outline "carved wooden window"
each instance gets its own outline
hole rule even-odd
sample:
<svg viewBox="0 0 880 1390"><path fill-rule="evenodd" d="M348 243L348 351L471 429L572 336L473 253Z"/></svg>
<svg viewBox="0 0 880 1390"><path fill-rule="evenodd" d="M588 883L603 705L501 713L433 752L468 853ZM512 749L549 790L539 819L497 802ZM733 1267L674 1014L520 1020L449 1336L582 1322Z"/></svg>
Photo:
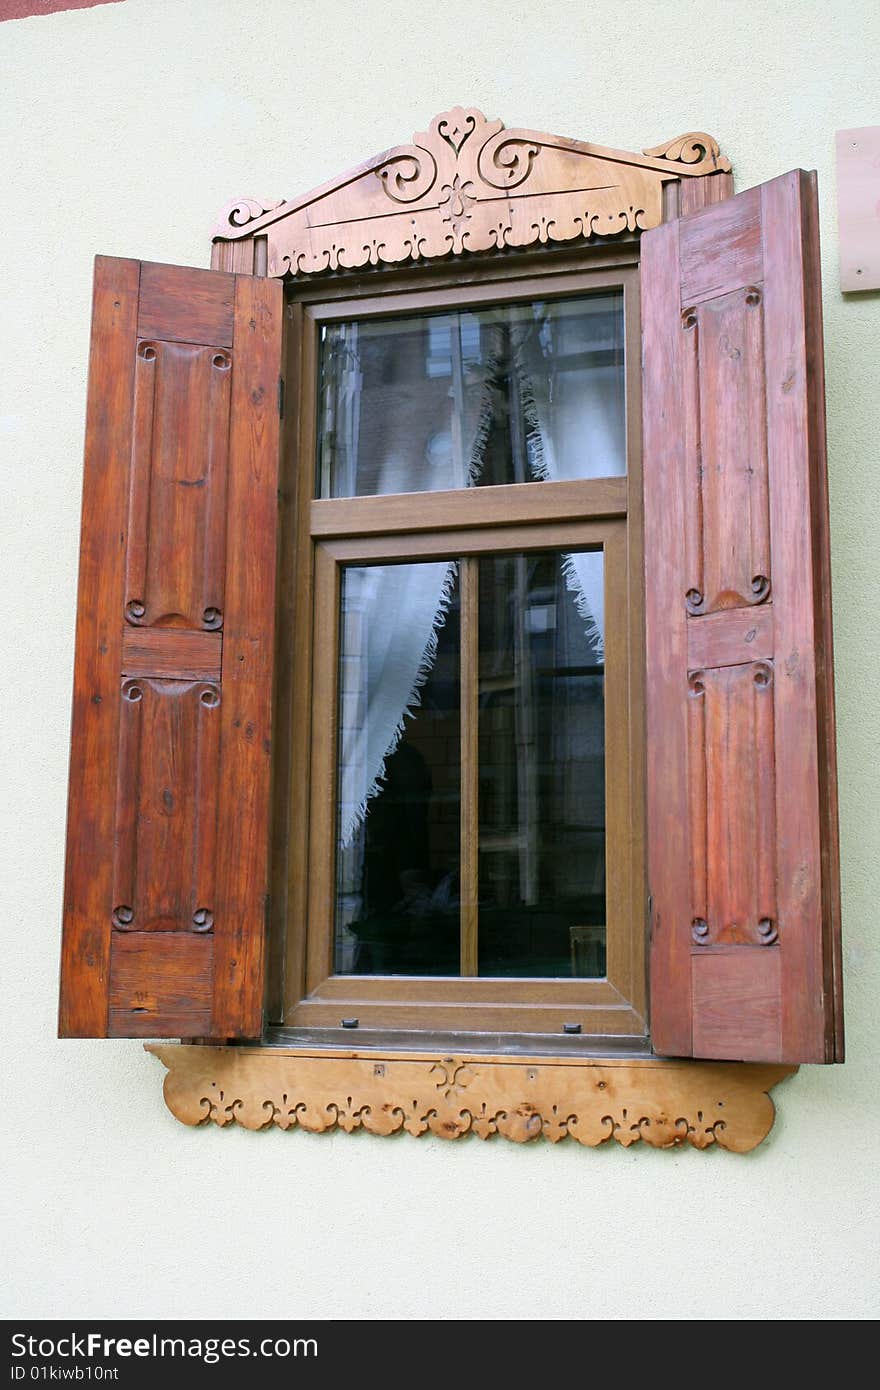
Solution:
<svg viewBox="0 0 880 1390"><path fill-rule="evenodd" d="M796 172L732 198L727 164L706 135L634 155L487 123L478 112L455 110L422 135L297 202L234 205L220 226L212 272L99 259L96 268L74 706L61 1020L62 1034L259 1039L266 1014L331 1041L343 1023L412 1034L555 1035L557 1051L609 1033L643 1040L646 1013L655 1055L799 1062L842 1057L829 585L815 180ZM371 691L366 614L379 612L377 569L421 566L423 651L411 640L400 680L406 706L426 650L445 641L435 732L457 748L456 814L430 833L460 842L460 892L437 867L410 886L457 922L424 969L409 973L390 924L371 936L362 869L343 862L389 774L393 740L336 737ZM555 944L529 976L507 934L512 979L501 979L504 910L521 934L541 914L554 840L570 833L561 790L537 786L566 727L561 696L535 701L535 670L580 671L578 701L595 704L603 665L607 912L584 890L590 828L575 797L572 912L553 902ZM626 397L626 473L571 474L547 464L546 383L535 362L568 341L583 373L623 360L616 388ZM450 397L454 405L419 444L425 490L356 437L370 412L348 410L353 393L392 388L403 379L382 427L407 429L407 404ZM501 742L545 741L537 762L481 752L481 717L494 703ZM567 649L560 642L569 598L592 619ZM584 645L600 599L612 621ZM601 555L601 581L589 608L590 557ZM371 974L350 968L363 944Z"/></svg>
<svg viewBox="0 0 880 1390"><path fill-rule="evenodd" d="M642 840L629 832L642 818L642 777L632 775L643 744L638 650L641 636L639 527L627 528L628 497L640 495L637 277L632 250L542 279L534 267L487 267L472 282L464 308L455 282L404 288L389 280L381 297L329 299L327 286L294 287L291 354L301 364L292 449L296 496L305 497L293 557L292 691L279 702L293 707L290 826L309 824L308 843L288 829L278 834L292 848L286 881L276 877L276 927L286 938L285 994L278 1019L301 1030L350 1028L524 1034L645 1036Z"/></svg>

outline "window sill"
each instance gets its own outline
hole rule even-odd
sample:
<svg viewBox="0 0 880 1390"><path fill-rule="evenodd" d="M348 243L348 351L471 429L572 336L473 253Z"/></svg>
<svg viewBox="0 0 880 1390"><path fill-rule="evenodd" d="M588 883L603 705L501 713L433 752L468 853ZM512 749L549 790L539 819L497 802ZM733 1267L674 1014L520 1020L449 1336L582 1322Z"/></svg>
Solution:
<svg viewBox="0 0 880 1390"><path fill-rule="evenodd" d="M163 1091L170 1113L187 1126L236 1123L249 1130L302 1128L314 1134L338 1128L387 1136L404 1130L415 1138L426 1133L453 1140L473 1132L483 1139L499 1134L519 1144L542 1137L554 1143L569 1137L590 1148L612 1139L625 1147L642 1140L655 1148L719 1146L741 1154L755 1148L769 1133L776 1113L768 1091L798 1068L784 1065L679 1061L633 1056L557 1058L405 1051L165 1044L144 1045L168 1068Z"/></svg>

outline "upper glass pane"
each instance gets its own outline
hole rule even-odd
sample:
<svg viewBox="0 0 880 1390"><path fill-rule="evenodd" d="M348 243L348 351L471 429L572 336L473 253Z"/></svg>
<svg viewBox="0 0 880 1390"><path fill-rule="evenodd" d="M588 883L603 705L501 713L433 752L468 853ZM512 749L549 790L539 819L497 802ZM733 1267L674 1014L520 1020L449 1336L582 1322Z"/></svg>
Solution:
<svg viewBox="0 0 880 1390"><path fill-rule="evenodd" d="M626 444L623 293L614 290L575 299L544 301L435 314L333 324L322 327L320 349L317 496L333 498L430 491L530 481L559 481L624 475L626 468Z"/></svg>

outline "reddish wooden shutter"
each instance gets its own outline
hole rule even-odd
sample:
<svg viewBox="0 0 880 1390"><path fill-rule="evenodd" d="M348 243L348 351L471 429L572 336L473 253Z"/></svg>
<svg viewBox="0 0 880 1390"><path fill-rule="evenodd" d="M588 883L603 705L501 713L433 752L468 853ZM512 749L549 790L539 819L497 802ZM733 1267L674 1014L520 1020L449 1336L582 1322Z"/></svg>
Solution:
<svg viewBox="0 0 880 1390"><path fill-rule="evenodd" d="M642 262L647 617L648 805L652 1034L656 1051L669 1055L793 1062L842 1060L834 726L817 203L814 176L797 171L643 235Z"/></svg>
<svg viewBox="0 0 880 1390"><path fill-rule="evenodd" d="M274 641L276 498L279 437L277 389L281 356L282 290L276 281L98 257L95 270L73 711L60 1020L61 1036L259 1036L262 1021L264 928L268 874L272 658Z"/></svg>

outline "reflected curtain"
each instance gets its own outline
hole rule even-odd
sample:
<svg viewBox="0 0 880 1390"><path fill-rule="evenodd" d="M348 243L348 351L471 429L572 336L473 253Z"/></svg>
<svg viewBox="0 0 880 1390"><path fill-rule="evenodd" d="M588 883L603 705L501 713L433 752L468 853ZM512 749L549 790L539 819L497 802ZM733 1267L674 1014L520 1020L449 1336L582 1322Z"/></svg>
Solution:
<svg viewBox="0 0 880 1390"><path fill-rule="evenodd" d="M456 576L456 560L382 565L346 570L343 600L343 659L340 677L341 718L340 844L349 846L364 818L369 800L381 789L385 766L403 734L406 720L419 706L422 686L431 670ZM335 471L347 495L355 495L366 434L371 494L404 493L470 486L478 474L484 442L493 421L495 358L489 351L483 361L463 361L456 316L450 320L452 376L427 382L428 392L399 391L393 403L372 394L369 413L378 418L363 420L361 391L363 346L356 323L339 326L324 384L326 418L333 420L336 452ZM407 362L392 363L388 375L406 380Z"/></svg>
<svg viewBox="0 0 880 1390"><path fill-rule="evenodd" d="M522 410L530 473L535 480L561 481L616 476L626 472L626 436L623 364L622 315L602 311L598 300L596 313L572 313L566 300L533 305L534 321L511 323L511 368ZM604 575L588 553L572 553L562 556L564 579L600 660L604 653Z"/></svg>
<svg viewBox="0 0 880 1390"><path fill-rule="evenodd" d="M432 378L429 371L410 387L412 342L406 338L396 349L386 336L381 345L388 392L371 387L368 406L362 388L370 338L357 323L336 325L327 346L323 382L325 438L331 440L333 488L327 495L390 494L473 486L482 479L486 444L497 426L510 431L509 409L519 412L529 477L535 480L560 481L616 475L625 472L621 315L598 296L595 301L554 301L479 311L479 349L463 350L462 314L449 315L449 370ZM368 802L381 789L386 763L420 701L421 688L432 667L455 580L456 562L380 565L345 571L341 684L340 844L349 847L365 816ZM604 638L604 583L601 569L589 555L570 553L561 557L565 582L600 660Z"/></svg>

